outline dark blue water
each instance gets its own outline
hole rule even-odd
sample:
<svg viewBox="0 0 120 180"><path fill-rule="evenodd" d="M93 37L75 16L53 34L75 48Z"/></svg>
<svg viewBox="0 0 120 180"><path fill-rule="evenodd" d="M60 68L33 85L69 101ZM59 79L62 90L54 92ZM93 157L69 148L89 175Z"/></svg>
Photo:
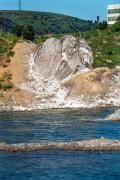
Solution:
<svg viewBox="0 0 120 180"><path fill-rule="evenodd" d="M104 137L115 139L120 139L120 122L116 122L106 121L104 119L106 116L114 111L114 109L94 109L90 110L60 110L44 111L33 113L10 113L0 114L0 141L9 143L32 142L38 142L67 141L72 141ZM60 180L99 180L120 180L120 152L82 152L48 151L50 152L45 151L45 152L14 153L10 153L0 152L0 180L25 180Z"/></svg>

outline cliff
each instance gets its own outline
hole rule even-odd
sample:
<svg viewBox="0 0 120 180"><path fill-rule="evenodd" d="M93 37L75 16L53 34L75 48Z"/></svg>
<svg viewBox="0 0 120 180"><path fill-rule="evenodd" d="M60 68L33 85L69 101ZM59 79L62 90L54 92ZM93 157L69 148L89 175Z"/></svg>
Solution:
<svg viewBox="0 0 120 180"><path fill-rule="evenodd" d="M9 110L13 111L28 110L33 110L50 108L83 107L92 107L119 106L120 104L119 94L120 90L120 70L119 66L114 69L105 68L105 67L94 69L92 68L93 60L92 50L84 39L78 38L71 35L67 35L59 39L55 38L50 38L43 43L39 45L31 42L21 42L17 43L14 49L15 54L7 68L0 67L0 75L6 72L9 72L13 75L11 80L14 85L12 89L5 91L2 88L1 92L3 96L0 99L0 111Z"/></svg>

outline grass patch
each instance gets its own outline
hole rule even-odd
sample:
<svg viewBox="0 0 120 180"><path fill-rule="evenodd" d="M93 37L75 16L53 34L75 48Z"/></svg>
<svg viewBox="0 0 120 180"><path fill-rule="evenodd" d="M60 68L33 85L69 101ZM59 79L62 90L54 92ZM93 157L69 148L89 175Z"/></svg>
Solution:
<svg viewBox="0 0 120 180"><path fill-rule="evenodd" d="M109 32L109 29L105 29L107 30L100 31L96 31L96 30L84 33L77 33L73 35L80 37L85 38L91 48L92 48L94 60L93 67L94 68L106 66L106 67L113 68L120 65L120 33L118 32Z"/></svg>
<svg viewBox="0 0 120 180"><path fill-rule="evenodd" d="M16 35L9 33L2 33L1 31L0 36L0 66L6 67L9 65L7 64L11 62L10 58L14 56L14 54L13 49L17 41L18 41L22 38L18 38Z"/></svg>
<svg viewBox="0 0 120 180"><path fill-rule="evenodd" d="M1 90L5 91L13 88L13 83L11 82L12 78L12 74L8 72L5 72L0 78L0 90Z"/></svg>

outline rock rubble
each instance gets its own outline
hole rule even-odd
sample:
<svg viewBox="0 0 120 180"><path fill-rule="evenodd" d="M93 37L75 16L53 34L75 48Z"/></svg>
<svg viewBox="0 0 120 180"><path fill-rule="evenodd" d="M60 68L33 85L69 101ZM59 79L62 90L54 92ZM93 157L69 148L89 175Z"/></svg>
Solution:
<svg viewBox="0 0 120 180"><path fill-rule="evenodd" d="M0 143L0 151L13 152L22 152L33 151L56 150L74 151L120 151L120 141L118 140L114 140L102 138L100 139L86 140L82 141L70 142L57 142L46 144L34 143L30 143L12 144Z"/></svg>

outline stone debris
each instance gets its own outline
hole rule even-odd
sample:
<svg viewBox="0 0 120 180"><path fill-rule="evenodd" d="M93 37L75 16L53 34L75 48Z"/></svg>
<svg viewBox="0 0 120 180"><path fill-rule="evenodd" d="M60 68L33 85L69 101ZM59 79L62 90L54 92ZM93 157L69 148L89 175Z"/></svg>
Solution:
<svg viewBox="0 0 120 180"><path fill-rule="evenodd" d="M86 140L82 141L66 142L58 142L45 144L35 143L30 143L12 144L0 143L0 151L13 152L22 152L33 151L56 150L76 151L120 151L120 141L118 140L114 140L102 138L100 139Z"/></svg>

